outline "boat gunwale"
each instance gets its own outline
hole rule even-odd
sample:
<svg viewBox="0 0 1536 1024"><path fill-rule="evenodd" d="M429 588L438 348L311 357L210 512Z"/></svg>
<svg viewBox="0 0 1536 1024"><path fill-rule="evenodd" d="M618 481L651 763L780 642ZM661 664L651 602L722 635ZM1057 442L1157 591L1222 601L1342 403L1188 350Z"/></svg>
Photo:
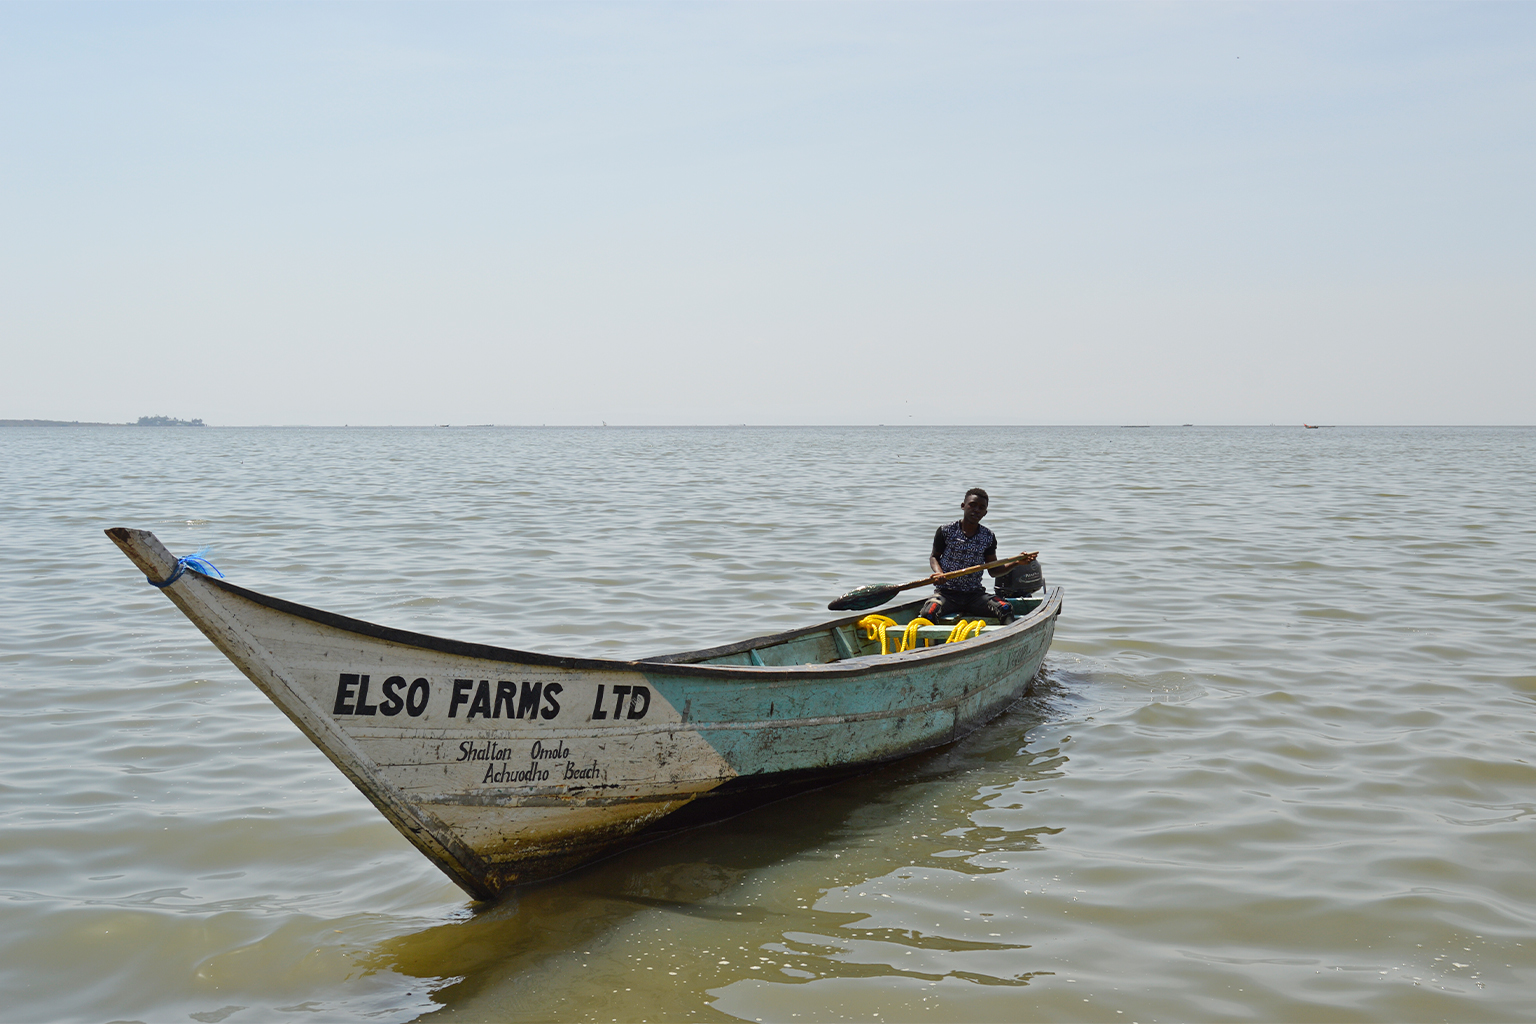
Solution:
<svg viewBox="0 0 1536 1024"><path fill-rule="evenodd" d="M601 659L543 654L469 641L460 641L378 624L254 591L221 578L207 576L189 568L202 581L276 611L366 637L443 654L486 660L573 670L629 672L662 671L680 676L765 680L801 680L810 672L820 679L857 676L914 659L950 660L1023 635L1027 626L1060 612L1061 588L1047 588L1039 606L1004 629L986 633L960 644L945 644L892 655L861 655L833 662L786 666L708 665L670 659L718 657L773 646L825 630L855 624L868 612L716 647L645 659Z"/></svg>

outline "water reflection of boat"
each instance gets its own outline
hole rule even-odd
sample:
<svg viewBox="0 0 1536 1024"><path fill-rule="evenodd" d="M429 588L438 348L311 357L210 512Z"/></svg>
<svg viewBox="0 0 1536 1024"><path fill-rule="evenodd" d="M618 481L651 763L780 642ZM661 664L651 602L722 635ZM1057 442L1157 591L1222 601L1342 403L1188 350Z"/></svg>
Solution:
<svg viewBox="0 0 1536 1024"><path fill-rule="evenodd" d="M150 532L118 528L107 535L314 742L412 843L472 896L486 900L517 884L552 876L633 843L638 837L712 817L857 770L952 742L995 716L1027 691L1049 648L1062 601L1059 587L1014 600L1020 617L1006 626L991 623L972 639L882 655L880 641L858 627L858 616L700 651L624 662L546 655L445 639L385 627L269 597L197 571L200 564L173 556ZM919 604L885 610L899 625L910 622ZM942 641L947 626L915 629L922 639Z"/></svg>

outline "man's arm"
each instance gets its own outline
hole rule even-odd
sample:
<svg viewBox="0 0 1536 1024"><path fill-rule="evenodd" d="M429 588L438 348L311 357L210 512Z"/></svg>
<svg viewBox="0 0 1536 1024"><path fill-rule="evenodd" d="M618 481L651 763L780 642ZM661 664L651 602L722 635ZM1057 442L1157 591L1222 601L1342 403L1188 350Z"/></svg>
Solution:
<svg viewBox="0 0 1536 1024"><path fill-rule="evenodd" d="M997 554L996 539L994 534L992 541L984 553L983 562L989 562L997 560ZM990 576L996 577L1006 572L1011 571L1011 567L1004 567L987 570Z"/></svg>
<svg viewBox="0 0 1536 1024"><path fill-rule="evenodd" d="M945 549L944 529L941 525L936 531L930 558L930 565L933 575L939 575L943 571L939 560Z"/></svg>

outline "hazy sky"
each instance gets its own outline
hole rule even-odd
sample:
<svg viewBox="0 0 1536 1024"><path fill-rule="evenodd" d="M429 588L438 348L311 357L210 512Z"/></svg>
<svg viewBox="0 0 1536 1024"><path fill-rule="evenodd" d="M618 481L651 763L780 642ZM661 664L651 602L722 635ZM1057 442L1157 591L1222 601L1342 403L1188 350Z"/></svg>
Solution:
<svg viewBox="0 0 1536 1024"><path fill-rule="evenodd" d="M0 3L0 417L121 421L158 413L223 424L1206 423L1536 423L1536 4L1051 5L1047 4L86 4Z"/></svg>

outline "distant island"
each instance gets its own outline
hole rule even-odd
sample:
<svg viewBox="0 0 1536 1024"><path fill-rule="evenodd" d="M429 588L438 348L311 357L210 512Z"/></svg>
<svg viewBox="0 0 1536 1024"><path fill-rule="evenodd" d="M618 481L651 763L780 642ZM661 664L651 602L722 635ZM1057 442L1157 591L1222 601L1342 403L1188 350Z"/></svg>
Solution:
<svg viewBox="0 0 1536 1024"><path fill-rule="evenodd" d="M202 427L206 425L200 418L185 420L164 416L141 416L137 422L137 426L187 426Z"/></svg>
<svg viewBox="0 0 1536 1024"><path fill-rule="evenodd" d="M195 418L187 420L164 416L141 416L135 424L80 421L67 421L40 419L0 419L0 427L54 427L87 426L179 426L202 427L207 426L201 418Z"/></svg>

